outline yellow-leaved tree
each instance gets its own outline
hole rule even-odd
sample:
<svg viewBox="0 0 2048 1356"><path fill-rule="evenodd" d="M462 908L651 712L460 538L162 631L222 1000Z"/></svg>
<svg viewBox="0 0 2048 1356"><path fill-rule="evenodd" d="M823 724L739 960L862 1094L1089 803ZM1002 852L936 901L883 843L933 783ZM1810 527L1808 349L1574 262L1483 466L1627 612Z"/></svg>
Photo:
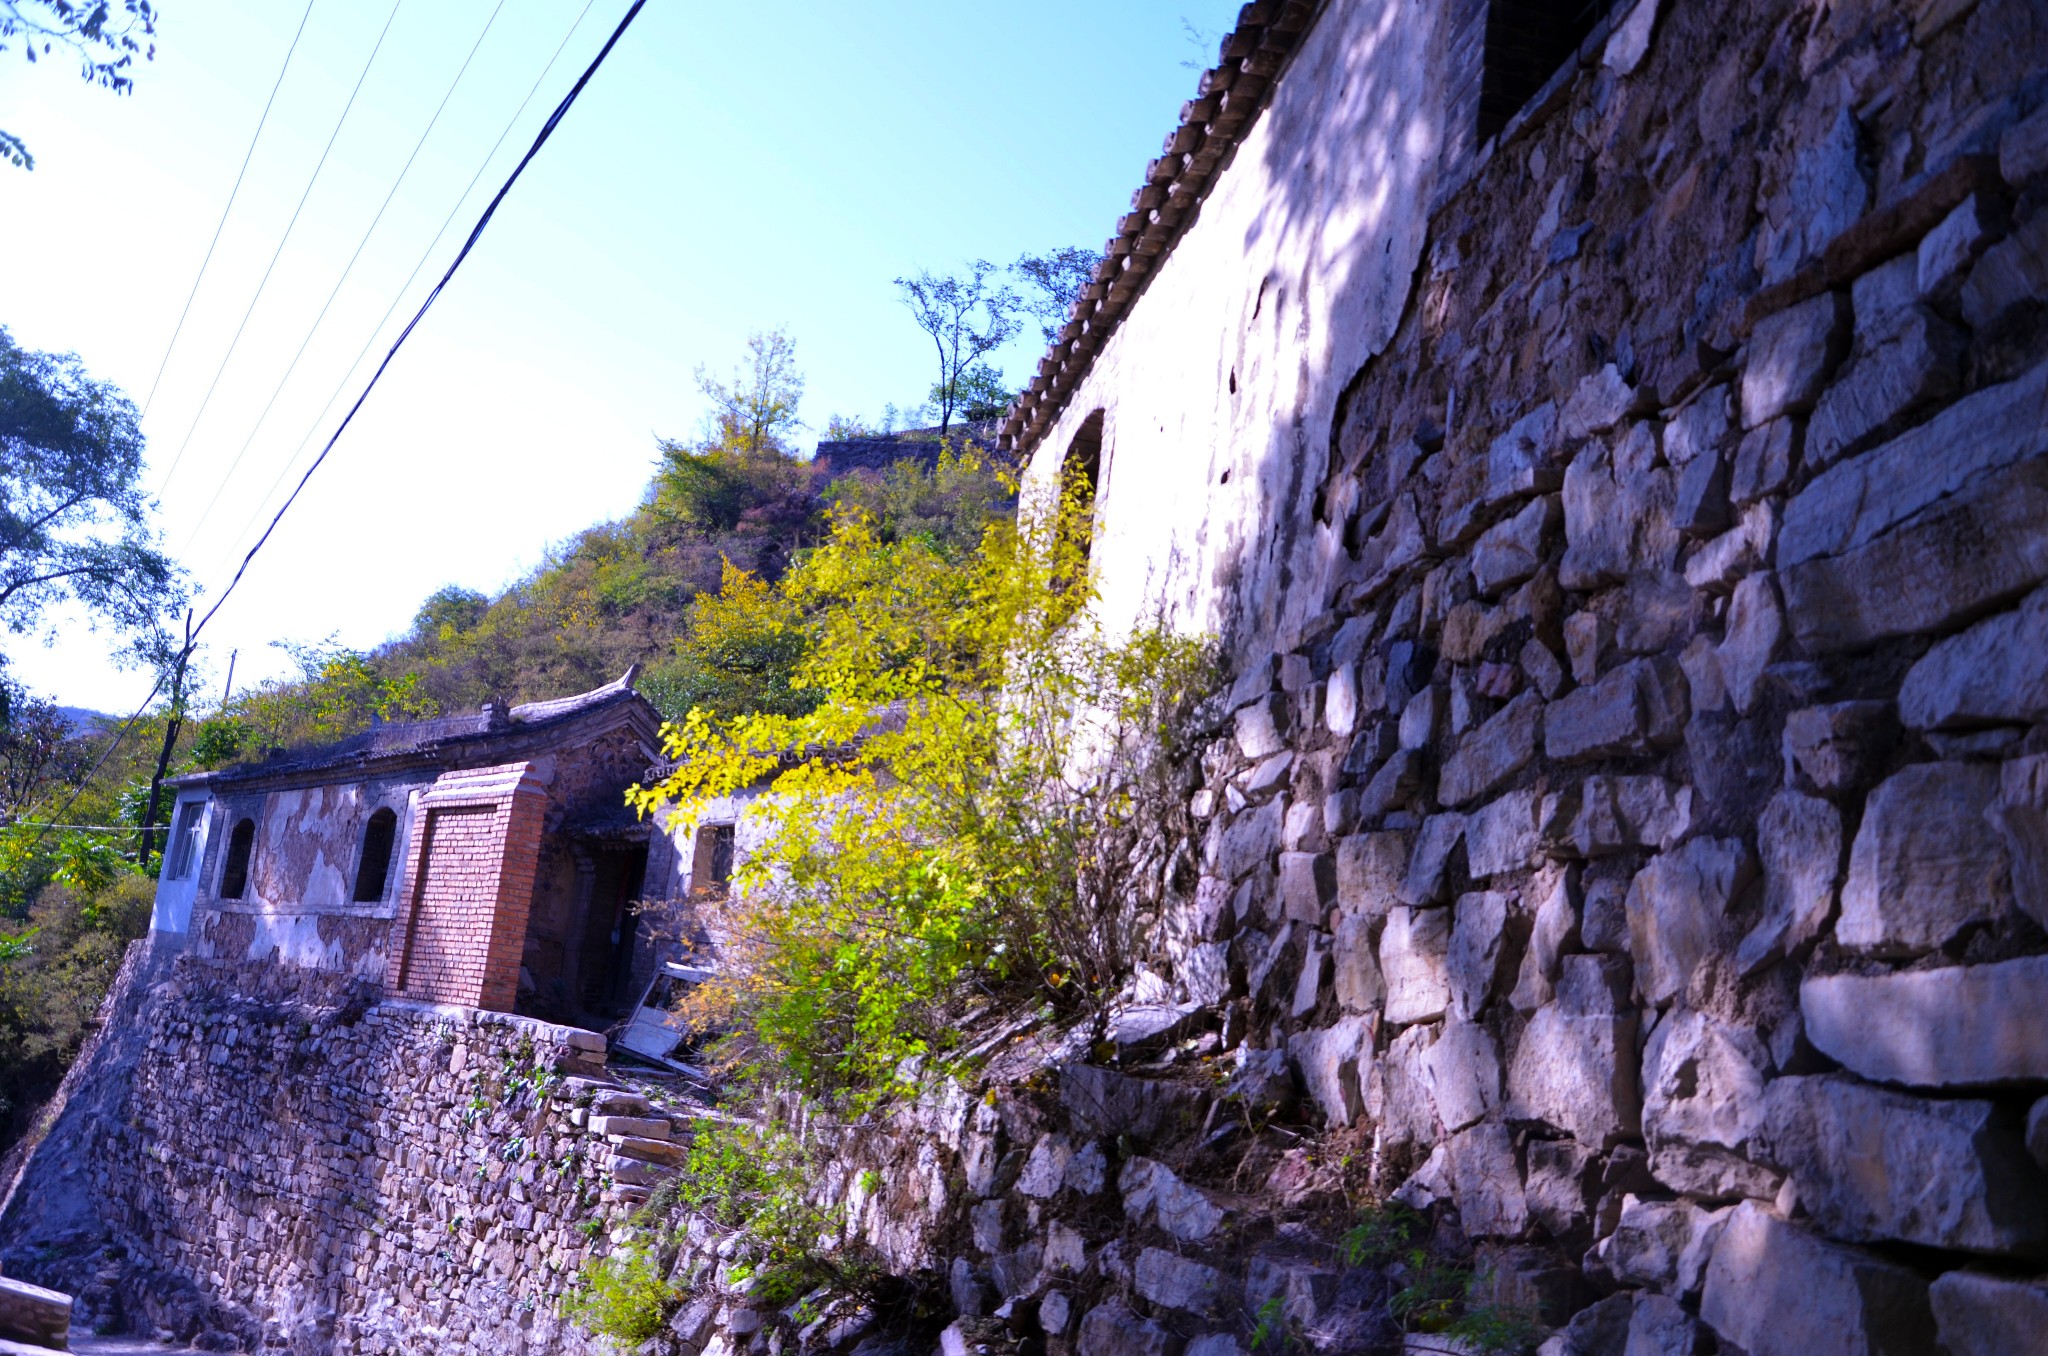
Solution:
<svg viewBox="0 0 2048 1356"><path fill-rule="evenodd" d="M1215 678L1212 645L1154 624L1111 638L1096 621L1087 576L1087 494L1078 480L1016 521L994 520L969 550L926 536L885 536L863 509L841 508L826 537L773 586L726 584L733 607L759 609L763 627L800 629L803 646L793 685L807 709L721 715L699 707L664 730L673 772L630 796L644 814L691 816L701 802L757 787L750 847L715 925L723 946L721 975L692 997L693 1021L734 1041L733 1055L778 1066L811 1093L873 1097L953 1047L962 1011L986 999L1098 1010L1128 976L1166 892L1187 887L1196 715Z"/></svg>

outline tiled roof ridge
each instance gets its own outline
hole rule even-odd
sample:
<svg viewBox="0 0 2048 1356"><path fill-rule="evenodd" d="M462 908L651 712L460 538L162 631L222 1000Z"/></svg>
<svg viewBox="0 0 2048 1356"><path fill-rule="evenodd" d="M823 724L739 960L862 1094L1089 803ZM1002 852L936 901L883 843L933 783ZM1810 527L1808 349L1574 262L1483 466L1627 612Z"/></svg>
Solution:
<svg viewBox="0 0 2048 1356"><path fill-rule="evenodd" d="M1218 64L1200 75L1195 98L1182 106L1179 125L1170 133L1104 250L1103 258L1030 381L1001 420L998 447L1009 451L1038 438L1058 415L1072 391L1137 298L1155 267L1168 255L1212 183L1217 169L1251 128L1285 62L1314 21L1321 0L1253 0L1240 9L1235 29L1221 41Z"/></svg>

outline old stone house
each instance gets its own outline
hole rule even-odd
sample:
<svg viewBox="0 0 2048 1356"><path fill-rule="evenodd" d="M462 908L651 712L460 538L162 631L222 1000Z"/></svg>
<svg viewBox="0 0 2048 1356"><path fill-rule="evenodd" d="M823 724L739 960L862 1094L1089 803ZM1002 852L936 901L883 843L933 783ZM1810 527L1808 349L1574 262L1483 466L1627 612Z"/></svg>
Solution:
<svg viewBox="0 0 2048 1356"><path fill-rule="evenodd" d="M238 992L320 1002L359 984L383 994L601 1026L618 1017L664 961L698 940L687 902L692 890L729 875L734 828L714 811L686 829L682 843L627 808L623 793L656 762L661 717L633 688L631 673L615 683L570 697L418 722L388 723L328 747L278 751L261 761L178 778L152 928L162 938L184 938L190 957Z"/></svg>

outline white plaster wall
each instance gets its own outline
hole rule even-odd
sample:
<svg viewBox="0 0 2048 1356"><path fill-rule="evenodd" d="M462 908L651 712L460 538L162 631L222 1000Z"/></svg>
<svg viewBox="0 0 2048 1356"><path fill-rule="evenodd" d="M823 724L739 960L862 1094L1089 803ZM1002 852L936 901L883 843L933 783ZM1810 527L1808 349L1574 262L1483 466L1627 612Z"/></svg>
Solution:
<svg viewBox="0 0 2048 1356"><path fill-rule="evenodd" d="M212 812L210 795L203 792L180 795L170 809L169 822L174 833L186 805L195 804L205 807L199 817L196 840L184 874L176 879L169 875L168 866L170 856L176 849L175 842L166 847L166 869L160 874L154 900L151 925L153 932L180 935L188 933L193 906L206 863L206 848L216 815Z"/></svg>
<svg viewBox="0 0 2048 1356"><path fill-rule="evenodd" d="M1184 631L1223 633L1243 652L1288 636L1322 605L1337 544L1332 530L1314 526L1313 499L1329 454L1333 422L1344 386L1395 334L1421 258L1443 124L1442 0L1331 0L1254 128L1221 172L1206 202L1029 459L1027 486L1042 494L1083 421L1098 407L1106 411L1093 560L1101 592L1100 615L1113 635L1156 612Z"/></svg>

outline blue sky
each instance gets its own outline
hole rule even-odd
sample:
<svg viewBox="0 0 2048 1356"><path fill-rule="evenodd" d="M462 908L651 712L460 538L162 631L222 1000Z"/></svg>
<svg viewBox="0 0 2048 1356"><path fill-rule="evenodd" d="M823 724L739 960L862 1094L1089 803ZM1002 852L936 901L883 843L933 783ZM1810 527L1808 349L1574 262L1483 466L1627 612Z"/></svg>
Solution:
<svg viewBox="0 0 2048 1356"><path fill-rule="evenodd" d="M632 507L647 480L657 436L693 434L704 412L692 369L731 367L751 330L784 325L797 341L808 423L917 401L933 381L928 343L895 299L893 276L1105 240L1197 78L1187 26L1215 36L1232 23L1237 5L1216 0L1044 0L1006 5L915 0L722 5L653 0L495 219L490 231L208 634L213 682L237 648L236 685L289 668L270 641L328 636L362 647L406 628L422 597L446 582L492 591L537 564L549 544ZM391 0L317 0L224 234L145 421L166 542L206 588L220 587L266 511L265 496L295 455L310 456L552 106L627 8L620 0L403 0L239 345L228 346L392 7ZM132 98L87 87L66 63L0 59L0 127L25 138L36 170L0 170L0 321L27 347L72 351L143 403L304 7L300 0L234 4L165 0L156 61L139 69ZM66 617L56 645L7 640L13 671L39 691L80 706L131 710L148 684L108 663L109 641ZM317 417L566 32L568 44L334 409ZM480 33L484 41L288 381L285 370ZM1037 359L1036 329L1001 356L1014 380Z"/></svg>

